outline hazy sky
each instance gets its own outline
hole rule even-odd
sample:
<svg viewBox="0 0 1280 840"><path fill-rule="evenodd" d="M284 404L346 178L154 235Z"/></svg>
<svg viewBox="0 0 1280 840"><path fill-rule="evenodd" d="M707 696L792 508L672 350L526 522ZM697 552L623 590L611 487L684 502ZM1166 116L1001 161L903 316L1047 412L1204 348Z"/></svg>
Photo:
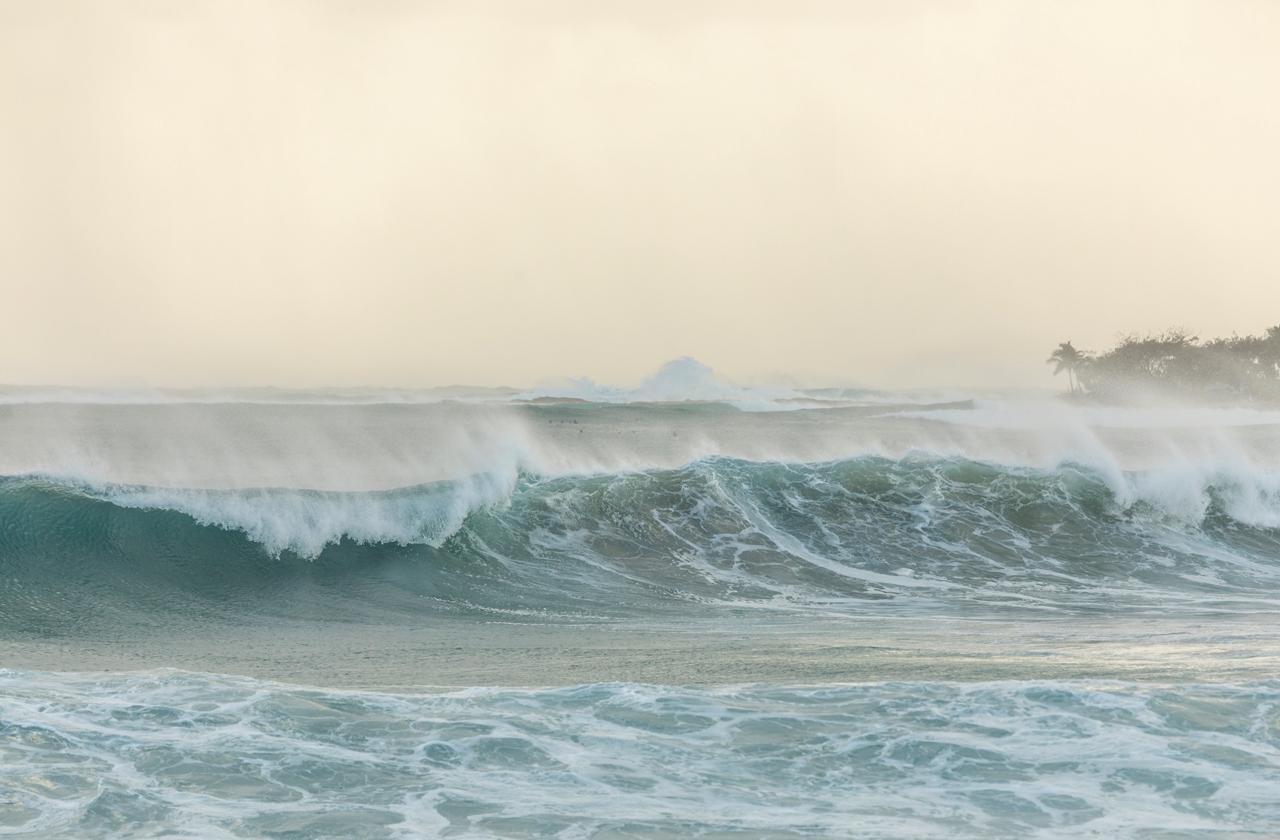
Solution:
<svg viewBox="0 0 1280 840"><path fill-rule="evenodd" d="M339 385L526 384L565 374L624 384L686 354L741 382L787 372L805 381L886 385L1051 384L1044 358L1059 340L1102 350L1118 333L1183 325L1206 335L1256 332L1280 321L1280 3L1266 2L711 2L663 0L506 3L0 0L0 382L94 384L144 380L154 385Z"/></svg>

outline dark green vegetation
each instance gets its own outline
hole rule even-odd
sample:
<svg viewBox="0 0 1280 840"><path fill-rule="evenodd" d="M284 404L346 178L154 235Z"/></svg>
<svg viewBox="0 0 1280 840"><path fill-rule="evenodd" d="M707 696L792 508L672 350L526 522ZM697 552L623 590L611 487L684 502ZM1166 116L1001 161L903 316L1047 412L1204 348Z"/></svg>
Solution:
<svg viewBox="0 0 1280 840"><path fill-rule="evenodd" d="M1280 325L1269 328L1264 335L1212 339L1204 343L1186 330L1172 329L1160 334L1123 336L1115 347L1101 354L1078 350L1069 342L1061 343L1046 362L1055 365L1055 373L1067 372L1069 393L1112 399L1143 393L1171 394L1203 399L1224 400L1244 398L1280 399L1280 329Z"/></svg>

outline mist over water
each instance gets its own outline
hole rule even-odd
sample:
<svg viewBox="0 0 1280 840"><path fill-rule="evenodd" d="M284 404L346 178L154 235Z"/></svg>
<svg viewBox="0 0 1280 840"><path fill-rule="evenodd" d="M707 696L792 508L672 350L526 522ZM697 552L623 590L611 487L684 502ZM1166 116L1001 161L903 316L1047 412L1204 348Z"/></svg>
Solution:
<svg viewBox="0 0 1280 840"><path fill-rule="evenodd" d="M679 359L631 390L580 380L523 390L284 392L65 392L44 400L19 391L0 406L0 622L7 824L26 834L245 836L312 835L529 837L533 836L1182 837L1280 828L1268 790L1280 781L1274 682L1280 578L1280 414L1264 405L1086 406L1041 393L894 392L727 385L697 361Z"/></svg>
<svg viewBox="0 0 1280 840"><path fill-rule="evenodd" d="M781 374L883 387L986 384L1049 387L1043 355L1059 341L1102 350L1117 333L1184 326L1205 336L1265 331L1280 304L1273 233L1280 221L1278 8L1261 0L1083 0L1068 4L910 0L663 3L500 0L348 3L79 2L8 0L0 20L0 77L16 80L0 97L0 289L0 382L97 384L144 381L162 385L521 385L568 373L611 385L648 376L656 362L688 353L735 378Z"/></svg>
<svg viewBox="0 0 1280 840"><path fill-rule="evenodd" d="M0 28L0 834L25 838L735 840L788 838L1237 840L1280 836L1280 283L1280 50L1280 5L1262 0L964 0L537 0L164 0L3 0Z"/></svg>

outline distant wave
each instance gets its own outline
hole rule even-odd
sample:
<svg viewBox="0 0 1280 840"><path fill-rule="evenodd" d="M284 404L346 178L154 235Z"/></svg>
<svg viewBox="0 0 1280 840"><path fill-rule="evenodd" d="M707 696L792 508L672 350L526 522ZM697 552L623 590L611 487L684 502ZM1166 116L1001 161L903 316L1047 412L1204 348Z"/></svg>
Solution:
<svg viewBox="0 0 1280 840"><path fill-rule="evenodd" d="M448 400L475 403L524 403L550 400L613 404L679 402L723 402L745 411L776 411L860 403L887 403L938 402L943 400L859 389L825 388L801 390L781 385L733 386L716 377L711 368L688 356L668 362L636 388L622 388L599 383L587 377L552 381L531 389L456 386L421 388L185 388L154 388L145 386L97 387L0 386L0 405L53 404L120 405L235 404L288 405L430 405Z"/></svg>
<svg viewBox="0 0 1280 840"><path fill-rule="evenodd" d="M519 394L518 399L531 400L542 398L578 399L589 402L608 403L709 401L730 402L745 410L783 410L798 406L779 401L829 399L824 395L814 395L783 386L740 387L727 384L714 377L712 369L689 356L665 363L658 372L631 390L600 384L587 377L550 384Z"/></svg>
<svg viewBox="0 0 1280 840"><path fill-rule="evenodd" d="M52 404L81 405L214 405L225 404L278 405L428 405L450 400L474 402L506 402L517 392L513 389L493 388L332 388L310 389L266 388L148 388L142 387L96 388L0 386L0 405L29 405Z"/></svg>
<svg viewBox="0 0 1280 840"><path fill-rule="evenodd" d="M1169 405L1145 407L1077 406L1049 400L1014 402L975 400L973 405L964 409L931 407L892 412L894 416L913 418L992 429L1042 429L1069 426L1122 429L1205 429L1249 426L1280 425L1280 411L1266 408Z"/></svg>

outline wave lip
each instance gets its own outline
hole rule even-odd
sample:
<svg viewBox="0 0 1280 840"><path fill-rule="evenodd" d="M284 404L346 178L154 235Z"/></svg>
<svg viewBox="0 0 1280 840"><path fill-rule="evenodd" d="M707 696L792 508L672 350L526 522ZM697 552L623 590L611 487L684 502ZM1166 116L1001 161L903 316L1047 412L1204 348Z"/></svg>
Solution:
<svg viewBox="0 0 1280 840"><path fill-rule="evenodd" d="M318 557L325 547L346 539L359 544L416 544L437 547L455 533L473 511L505 500L515 487L515 470L480 473L465 478L391 490L351 492L273 488L213 490L84 483L75 481L57 482L85 496L123 508L184 513L201 525L239 531L277 557L285 550L309 560Z"/></svg>

